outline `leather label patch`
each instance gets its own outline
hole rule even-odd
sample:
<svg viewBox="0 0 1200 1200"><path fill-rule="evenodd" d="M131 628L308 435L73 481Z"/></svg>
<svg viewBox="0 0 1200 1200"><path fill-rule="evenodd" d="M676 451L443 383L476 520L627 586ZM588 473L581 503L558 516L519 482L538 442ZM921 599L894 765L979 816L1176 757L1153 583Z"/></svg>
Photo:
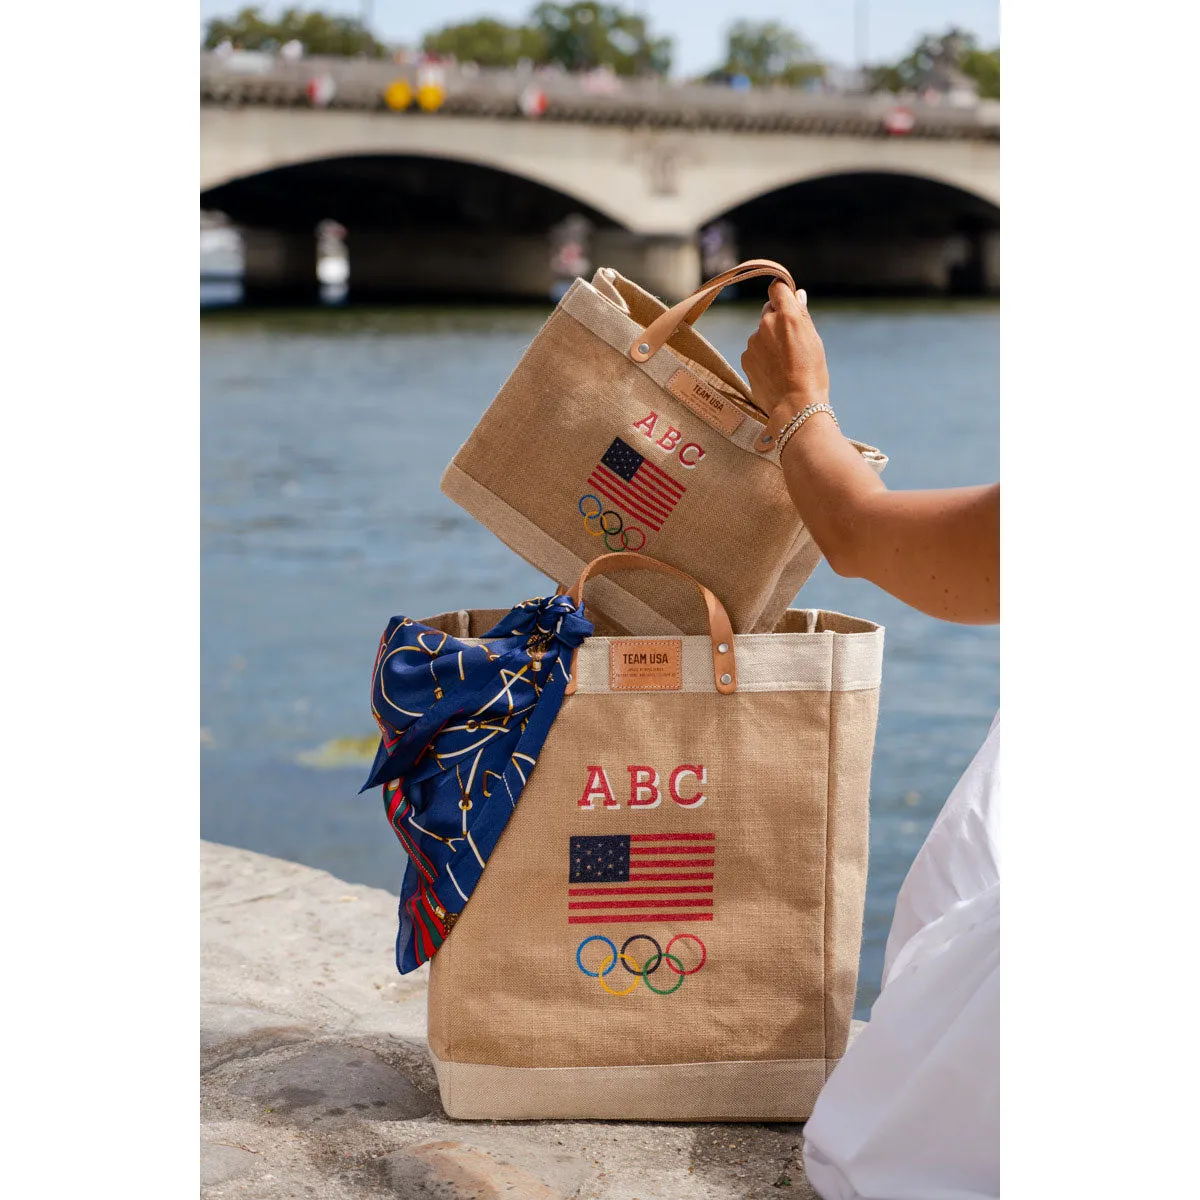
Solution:
<svg viewBox="0 0 1200 1200"><path fill-rule="evenodd" d="M666 384L668 390L689 409L707 423L730 437L740 426L746 417L736 406L714 389L704 383L685 368L681 367L672 374Z"/></svg>
<svg viewBox="0 0 1200 1200"><path fill-rule="evenodd" d="M678 639L639 640L635 639L614 639L610 645L610 687L612 691L682 690L682 641Z"/></svg>

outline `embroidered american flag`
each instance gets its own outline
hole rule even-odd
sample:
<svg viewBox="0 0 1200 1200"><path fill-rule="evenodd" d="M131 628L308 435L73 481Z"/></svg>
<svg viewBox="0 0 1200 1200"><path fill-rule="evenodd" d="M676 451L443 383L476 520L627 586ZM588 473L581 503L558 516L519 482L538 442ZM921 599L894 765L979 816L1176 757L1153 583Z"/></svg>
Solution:
<svg viewBox="0 0 1200 1200"><path fill-rule="evenodd" d="M588 478L588 485L623 512L639 520L655 531L659 531L686 489L665 472L646 459L620 438L615 438Z"/></svg>
<svg viewBox="0 0 1200 1200"><path fill-rule="evenodd" d="M650 920L705 921L713 920L714 898L715 833L680 833L571 836L569 854L568 923L631 923Z"/></svg>

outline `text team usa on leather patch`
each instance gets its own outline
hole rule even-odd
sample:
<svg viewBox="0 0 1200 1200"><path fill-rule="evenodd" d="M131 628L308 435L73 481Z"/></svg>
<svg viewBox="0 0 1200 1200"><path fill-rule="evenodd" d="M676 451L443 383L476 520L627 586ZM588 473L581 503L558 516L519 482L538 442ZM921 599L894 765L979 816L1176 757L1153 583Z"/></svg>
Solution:
<svg viewBox="0 0 1200 1200"><path fill-rule="evenodd" d="M570 836L569 846L568 923L615 924L654 921L688 922L714 920L715 832L685 833L675 832Z"/></svg>
<svg viewBox="0 0 1200 1200"><path fill-rule="evenodd" d="M666 384L667 389L690 410L710 425L728 436L732 435L745 420L745 416L729 401L682 366L672 374Z"/></svg>
<svg viewBox="0 0 1200 1200"><path fill-rule="evenodd" d="M610 691L661 691L682 689L682 641L678 639L659 639L645 640L614 638L610 643Z"/></svg>

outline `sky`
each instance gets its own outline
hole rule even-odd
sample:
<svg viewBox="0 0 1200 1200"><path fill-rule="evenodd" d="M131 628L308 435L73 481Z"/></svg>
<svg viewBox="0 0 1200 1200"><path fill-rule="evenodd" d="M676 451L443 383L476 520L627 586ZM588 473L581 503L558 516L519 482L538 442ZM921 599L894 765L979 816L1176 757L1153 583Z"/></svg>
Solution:
<svg viewBox="0 0 1200 1200"><path fill-rule="evenodd" d="M861 18L868 62L895 59L908 50L922 32L939 32L952 23L975 33L986 46L999 42L999 0L794 0L790 3L748 0L617 0L620 6L647 15L652 34L675 38L674 75L697 74L718 64L723 57L725 29L736 19L777 20L801 33L825 60L848 66L856 62L856 15ZM292 0L292 6L355 15L372 12L371 26L383 41L415 45L431 29L488 15L511 22L525 18L537 0L438 0L424 5L407 0ZM253 0L200 0L201 24L212 16L230 16ZM258 6L271 16L290 6L286 3L262 2Z"/></svg>

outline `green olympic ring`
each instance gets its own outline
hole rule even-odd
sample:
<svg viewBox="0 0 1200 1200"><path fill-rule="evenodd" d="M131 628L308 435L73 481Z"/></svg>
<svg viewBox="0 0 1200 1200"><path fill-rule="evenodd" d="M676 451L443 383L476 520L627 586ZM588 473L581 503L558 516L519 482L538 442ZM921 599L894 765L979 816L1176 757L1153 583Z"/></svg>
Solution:
<svg viewBox="0 0 1200 1200"><path fill-rule="evenodd" d="M648 988L653 992L660 995L668 995L676 991L682 986L686 972L683 969L682 961L671 953L663 952L663 960L676 963L677 977L676 982L670 987L663 989L658 988L649 980L649 974L646 969L647 964L642 967L642 978Z"/></svg>

